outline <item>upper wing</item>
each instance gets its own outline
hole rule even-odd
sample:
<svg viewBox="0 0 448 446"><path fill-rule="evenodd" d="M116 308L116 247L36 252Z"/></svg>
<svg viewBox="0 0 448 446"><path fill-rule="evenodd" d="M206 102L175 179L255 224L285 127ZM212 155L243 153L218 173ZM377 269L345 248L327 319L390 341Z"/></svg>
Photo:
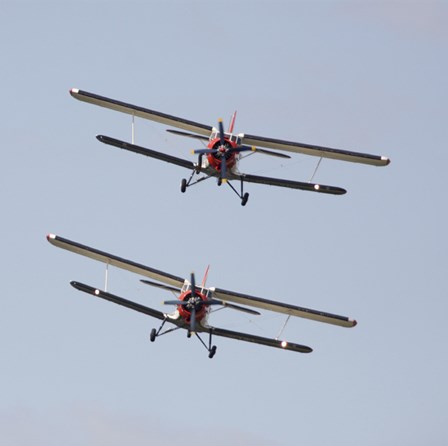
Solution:
<svg viewBox="0 0 448 446"><path fill-rule="evenodd" d="M110 109L164 124L165 125L171 125L186 130L195 132L208 137L212 131L212 127L199 123L174 116L127 103L112 99L74 88L72 88L69 93L75 98L79 100Z"/></svg>
<svg viewBox="0 0 448 446"><path fill-rule="evenodd" d="M176 287L181 288L184 283L184 279L156 269L128 260L119 257L81 244L58 236L50 233L47 237L48 241L53 245L90 258L120 268L145 276Z"/></svg>
<svg viewBox="0 0 448 446"><path fill-rule="evenodd" d="M243 137L246 144L294 152L309 155L346 161L373 165L378 166L385 166L390 163L390 159L383 156L368 154L313 145L276 139L252 135L248 134L244 134Z"/></svg>
<svg viewBox="0 0 448 446"><path fill-rule="evenodd" d="M97 135L97 139L102 142L106 144L137 153L154 158L177 165L189 169L193 169L195 166L193 162L164 153L159 152L136 145L122 141L117 139L102 135Z"/></svg>
<svg viewBox="0 0 448 446"><path fill-rule="evenodd" d="M339 187L303 182L259 176L247 174L232 174L232 177L240 179L247 182L277 186L303 190L329 194L341 195L347 192L345 189Z"/></svg>
<svg viewBox="0 0 448 446"><path fill-rule="evenodd" d="M214 327L203 327L203 331L205 331L217 336L225 337L242 341L250 342L272 347L278 348L286 350L304 353L310 353L313 351L310 347L302 345L279 340L277 339L266 338L250 334L242 333Z"/></svg>
<svg viewBox="0 0 448 446"><path fill-rule="evenodd" d="M235 302L235 303L264 309L272 311L309 319L317 321L345 327L354 327L357 323L356 321L348 318L348 317L336 315L320 311L304 308L289 304L265 299L217 288L210 288L213 292L214 296L225 301Z"/></svg>

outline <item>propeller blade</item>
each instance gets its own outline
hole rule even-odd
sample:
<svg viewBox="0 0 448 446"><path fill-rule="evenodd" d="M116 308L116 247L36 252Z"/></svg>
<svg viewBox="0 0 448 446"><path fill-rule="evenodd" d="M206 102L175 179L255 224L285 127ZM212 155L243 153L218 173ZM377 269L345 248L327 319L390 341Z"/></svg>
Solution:
<svg viewBox="0 0 448 446"><path fill-rule="evenodd" d="M219 119L218 121L220 137L220 142L221 146L225 146L226 140L225 142L224 130L223 123L222 119Z"/></svg>
<svg viewBox="0 0 448 446"><path fill-rule="evenodd" d="M180 292L180 288L171 287L171 286L154 282L145 279L141 279L140 281L145 284L163 289L170 291L176 292Z"/></svg>
<svg viewBox="0 0 448 446"><path fill-rule="evenodd" d="M189 304L188 301L174 300L166 300L168 301L163 301L162 304L169 305L174 305L187 306Z"/></svg>
<svg viewBox="0 0 448 446"><path fill-rule="evenodd" d="M190 133L172 129L167 129L166 131L170 133L182 136L184 136L197 139L202 140L208 141L210 139L207 137L202 135L198 135Z"/></svg>
<svg viewBox="0 0 448 446"><path fill-rule="evenodd" d="M220 177L222 182L226 182L227 180L226 173L227 165L227 161L225 157L225 154L223 154L221 158L220 171Z"/></svg>
<svg viewBox="0 0 448 446"><path fill-rule="evenodd" d="M191 295L193 299L194 297L195 299L196 295L195 276L193 272L191 274L191 282L190 280L191 286Z"/></svg>
<svg viewBox="0 0 448 446"><path fill-rule="evenodd" d="M217 153L218 151L218 149L197 149L192 151L193 154L200 154Z"/></svg>
<svg viewBox="0 0 448 446"><path fill-rule="evenodd" d="M196 307L194 304L190 314L190 331L191 333L195 333L196 319Z"/></svg>

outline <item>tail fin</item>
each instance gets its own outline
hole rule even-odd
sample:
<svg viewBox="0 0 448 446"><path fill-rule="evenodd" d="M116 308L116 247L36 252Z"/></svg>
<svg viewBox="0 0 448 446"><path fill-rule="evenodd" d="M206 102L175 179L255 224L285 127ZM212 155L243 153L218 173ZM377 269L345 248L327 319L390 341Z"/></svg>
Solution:
<svg viewBox="0 0 448 446"><path fill-rule="evenodd" d="M211 265L208 265L205 272L201 285L202 290L204 288L205 288L206 283L207 279L210 266Z"/></svg>
<svg viewBox="0 0 448 446"><path fill-rule="evenodd" d="M236 116L237 112L235 111L232 116L231 119L228 132L231 133L233 132Z"/></svg>

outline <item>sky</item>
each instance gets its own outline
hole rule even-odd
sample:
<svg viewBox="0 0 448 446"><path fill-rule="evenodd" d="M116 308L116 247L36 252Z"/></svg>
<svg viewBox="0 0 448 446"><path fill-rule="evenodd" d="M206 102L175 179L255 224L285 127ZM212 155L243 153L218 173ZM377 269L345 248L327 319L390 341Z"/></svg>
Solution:
<svg viewBox="0 0 448 446"><path fill-rule="evenodd" d="M447 102L448 2L444 1L135 1L3 1L0 6L2 169L0 177L2 212L1 226L0 397L0 441L9 445L176 445L328 445L447 444L447 269L448 261L445 171L448 161ZM99 144L96 133L131 140L131 117L74 100L68 93L74 87L210 125L238 110L235 131L388 156L392 164L381 168L323 159L314 181L347 188L346 196L334 196L249 184L250 200L244 208L230 188L217 188L212 179L180 194L180 180L189 173L182 168ZM356 318L358 325L349 329L293 318L283 331L286 339L313 347L313 354L299 354L226 339L214 339L219 351L211 361L201 344L180 331L149 342L149 332L159 321L74 290L68 283L73 279L101 288L104 284L104 265L53 247L45 239L50 232L186 278L194 270L199 278L210 264L208 285ZM242 172L307 181L319 160L295 154L289 161L260 155L241 161ZM188 159L197 142L167 133L165 126L139 119L135 122L136 143ZM267 312L257 317L225 310L209 319L214 325L274 338L279 332L286 317ZM158 309L171 294L141 284L137 275L114 269L109 271L109 291Z"/></svg>

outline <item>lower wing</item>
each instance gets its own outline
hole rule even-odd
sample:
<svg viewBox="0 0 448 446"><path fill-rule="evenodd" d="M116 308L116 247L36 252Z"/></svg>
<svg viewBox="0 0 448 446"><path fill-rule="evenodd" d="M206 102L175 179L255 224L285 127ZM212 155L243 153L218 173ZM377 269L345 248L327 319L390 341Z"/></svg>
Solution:
<svg viewBox="0 0 448 446"><path fill-rule="evenodd" d="M228 179L242 180L248 182L303 190L336 195L341 195L346 193L345 189L338 187L318 184L266 177L247 174L231 174ZM126 142L104 135L98 135L97 139L105 144L154 158L189 169L194 169L195 165L193 162L164 153Z"/></svg>
<svg viewBox="0 0 448 446"><path fill-rule="evenodd" d="M78 290L92 295L112 302L150 316L161 320L165 320L165 314L161 312L137 303L98 289L82 283L74 281L69 283ZM171 320L169 321L175 323L175 320Z"/></svg>
<svg viewBox="0 0 448 446"><path fill-rule="evenodd" d="M122 141L117 139L102 135L98 135L97 139L105 144L113 146L136 153L151 157L157 159L189 169L196 168L193 162L176 157L171 155L146 148L133 144Z"/></svg>
<svg viewBox="0 0 448 446"><path fill-rule="evenodd" d="M288 342L276 339L266 338L250 334L232 331L224 329L213 327L203 327L204 331L211 333L213 335L224 337L247 342L250 342L266 346L292 351L303 353L310 353L313 351L310 347L298 344Z"/></svg>
<svg viewBox="0 0 448 446"><path fill-rule="evenodd" d="M317 184L316 183L292 181L292 180L274 178L259 176L248 174L232 174L233 179L239 179L246 182L262 184L303 190L321 193L337 195L342 195L348 192L344 189L339 187Z"/></svg>
<svg viewBox="0 0 448 446"><path fill-rule="evenodd" d="M239 340L292 351L304 353L308 353L312 352L312 348L302 345L258 336L244 333L231 331L219 328L211 327L201 327L201 331L209 333L213 335ZM157 310L145 306L110 293L76 281L72 281L71 285L75 288L86 293L106 300L152 317L162 320L166 318L165 314ZM169 322L179 326L184 326L183 320L176 321L175 319L169 319Z"/></svg>

